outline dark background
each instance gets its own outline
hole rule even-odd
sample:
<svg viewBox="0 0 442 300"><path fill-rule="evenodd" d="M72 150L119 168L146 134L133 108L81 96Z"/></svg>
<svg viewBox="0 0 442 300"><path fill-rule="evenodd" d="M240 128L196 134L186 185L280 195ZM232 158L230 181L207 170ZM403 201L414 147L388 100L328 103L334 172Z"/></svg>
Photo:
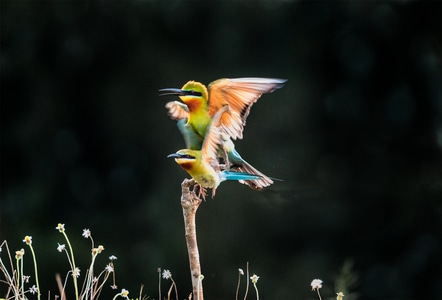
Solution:
<svg viewBox="0 0 442 300"><path fill-rule="evenodd" d="M116 255L117 286L130 290L130 296L135 298L142 283L149 299L158 298L158 267L171 270L182 300L191 292L190 279L180 200L180 184L187 174L166 156L185 146L183 140L163 106L175 97L158 97L158 88L182 86L188 79L208 83L221 77L272 77L289 79L284 88L263 97L252 108L242 140L235 143L244 158L265 174L285 180L259 193L235 182L222 183L214 200L209 198L198 210L197 225L206 299L234 299L238 272L249 261L251 274L257 273L261 299L319 299L309 286L313 278L324 279L323 297L334 297L344 279L346 299L441 299L441 264L441 1L323 1L206 2L170 1L83 1L59 2L1 1L1 187L0 238L8 240L11 251L29 248L21 242L25 235L31 235L38 260L43 298L56 293L54 274L68 272L66 256L56 251L57 243L66 243L54 227L64 222L84 278L90 258L90 243L81 236L83 227L91 229L96 245L103 244L106 251L97 258L97 270L105 267L108 255ZM102 299L111 298L114 292L106 285ZM4 296L7 287L0 283L0 296ZM340 277L342 266L352 267ZM163 281L163 295L171 283ZM24 273L34 274L31 264ZM29 250L24 261L31 262ZM252 289L248 299L256 298Z"/></svg>

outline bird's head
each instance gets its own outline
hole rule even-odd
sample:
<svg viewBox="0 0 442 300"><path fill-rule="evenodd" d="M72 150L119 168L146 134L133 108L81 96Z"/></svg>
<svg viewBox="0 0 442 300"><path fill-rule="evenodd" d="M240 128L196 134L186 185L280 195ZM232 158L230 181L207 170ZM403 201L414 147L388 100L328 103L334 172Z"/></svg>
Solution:
<svg viewBox="0 0 442 300"><path fill-rule="evenodd" d="M206 86L199 82L193 81L188 81L181 89L175 88L166 88L158 90L161 92L160 96L167 95L175 95L179 96L182 101L187 104L188 103L197 100L204 100L206 103L208 99L208 92Z"/></svg>
<svg viewBox="0 0 442 300"><path fill-rule="evenodd" d="M179 164L182 168L186 170L191 168L196 161L199 155L198 156L198 151L187 149L183 149L167 156L169 158L174 158L177 164Z"/></svg>

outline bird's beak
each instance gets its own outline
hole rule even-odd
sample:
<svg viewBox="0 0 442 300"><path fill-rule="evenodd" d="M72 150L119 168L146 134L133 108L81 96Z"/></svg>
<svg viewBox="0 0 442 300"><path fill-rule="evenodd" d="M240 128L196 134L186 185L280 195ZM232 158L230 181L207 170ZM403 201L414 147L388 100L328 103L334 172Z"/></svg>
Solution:
<svg viewBox="0 0 442 300"><path fill-rule="evenodd" d="M174 154L170 154L166 157L169 158L179 158L182 156L176 153L172 153Z"/></svg>
<svg viewBox="0 0 442 300"><path fill-rule="evenodd" d="M160 89L159 92L161 92L160 96L169 95L185 96L186 95L185 91L182 90L177 88L163 88L165 89Z"/></svg>

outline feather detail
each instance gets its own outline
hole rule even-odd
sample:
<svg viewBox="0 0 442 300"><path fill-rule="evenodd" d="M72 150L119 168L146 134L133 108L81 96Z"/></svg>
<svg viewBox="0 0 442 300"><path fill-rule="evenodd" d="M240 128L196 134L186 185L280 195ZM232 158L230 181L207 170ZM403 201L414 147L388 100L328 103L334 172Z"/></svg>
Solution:
<svg viewBox="0 0 442 300"><path fill-rule="evenodd" d="M219 169L218 162L218 149L222 146L223 141L221 137L222 130L220 126L220 122L222 115L229 111L229 106L225 105L220 109L217 112L213 117L209 126L208 127L201 151L202 151L202 157L205 162L216 169Z"/></svg>
<svg viewBox="0 0 442 300"><path fill-rule="evenodd" d="M172 119L176 120L187 119L189 116L188 108L187 105L181 102L177 101L173 101L166 103L165 107L168 111L168 114L171 118Z"/></svg>
<svg viewBox="0 0 442 300"><path fill-rule="evenodd" d="M231 79L223 78L215 81L208 85L209 93L209 115L212 116L223 106L227 104L230 108L228 114L223 114L221 118L221 126L232 139L242 139L243 135L243 130L252 105L260 98L263 93L270 93L277 89L282 87L286 80L281 79L261 78L243 78Z"/></svg>

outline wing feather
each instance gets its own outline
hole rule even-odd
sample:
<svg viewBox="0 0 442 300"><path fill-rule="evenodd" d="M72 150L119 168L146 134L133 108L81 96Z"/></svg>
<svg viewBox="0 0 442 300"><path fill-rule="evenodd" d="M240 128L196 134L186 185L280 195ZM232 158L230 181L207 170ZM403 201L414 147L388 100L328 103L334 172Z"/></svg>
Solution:
<svg viewBox="0 0 442 300"><path fill-rule="evenodd" d="M230 79L226 78L217 80L209 84L209 113L212 117L219 109L225 105L229 105L229 113L223 114L221 118L221 126L232 139L242 139L243 135L243 129L246 123L246 119L250 112L252 105L260 98L263 93L270 93L277 89L281 88L286 81L282 79L264 78L242 78Z"/></svg>
<svg viewBox="0 0 442 300"><path fill-rule="evenodd" d="M168 114L171 118L172 119L176 120L187 119L189 115L188 109L187 105L178 101L172 101L165 104L166 109L168 109Z"/></svg>
<svg viewBox="0 0 442 300"><path fill-rule="evenodd" d="M213 167L217 167L218 163L218 150L221 146L223 142L221 137L222 129L220 121L223 115L229 111L229 107L230 106L226 105L219 109L213 117L209 126L207 130L205 138L201 149L202 153L202 159L207 163Z"/></svg>

